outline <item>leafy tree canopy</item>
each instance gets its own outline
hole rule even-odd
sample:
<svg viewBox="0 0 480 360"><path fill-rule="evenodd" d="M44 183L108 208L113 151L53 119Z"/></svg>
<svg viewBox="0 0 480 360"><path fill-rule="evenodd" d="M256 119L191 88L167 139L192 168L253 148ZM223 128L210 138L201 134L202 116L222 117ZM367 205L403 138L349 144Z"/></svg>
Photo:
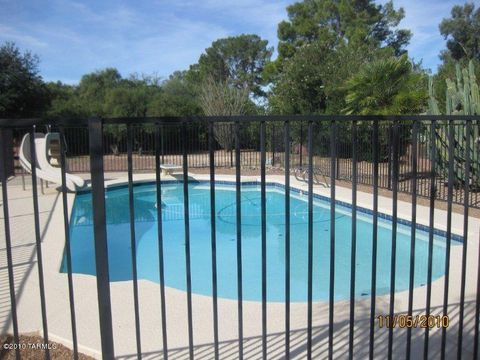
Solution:
<svg viewBox="0 0 480 360"><path fill-rule="evenodd" d="M147 113L150 97L149 91L144 87L135 87L130 89L124 86L122 87L117 87L110 90L106 93L104 107L104 112L110 116L115 117L145 117Z"/></svg>
<svg viewBox="0 0 480 360"><path fill-rule="evenodd" d="M324 113L339 114L346 106L345 101L346 91L344 85L345 81L355 74L362 65L375 59L392 56L393 52L391 48L378 49L366 44L350 44L342 43L334 49L325 44L318 42L305 46L297 51L293 58L285 60L284 68L273 85L269 98L270 111L274 113L293 114Z"/></svg>
<svg viewBox="0 0 480 360"><path fill-rule="evenodd" d="M326 100L324 79L325 71L328 66L325 60L329 55L329 49L319 44L313 44L302 49L291 59L286 62L282 72L273 86L269 98L269 103L271 107L271 112L283 114L296 114L319 113L325 112L326 104Z"/></svg>
<svg viewBox="0 0 480 360"><path fill-rule="evenodd" d="M161 84L161 91L157 92L153 98L149 106L148 113L149 116L176 116L199 115L201 114L201 109L197 97L198 87L192 80L188 71L176 71L166 81Z"/></svg>
<svg viewBox="0 0 480 360"><path fill-rule="evenodd" d="M334 47L340 42L345 41L351 43L370 43L376 46L391 46L397 55L402 54L411 37L411 31L403 29L396 29L404 15L403 7L396 11L391 0L383 5L375 4L374 0L303 0L287 7L289 21L281 21L278 27L279 44L278 49L280 60L292 57L298 49L307 44L319 41Z"/></svg>
<svg viewBox="0 0 480 360"><path fill-rule="evenodd" d="M444 59L450 55L454 60L469 59L473 59L480 60L480 8L476 9L474 3L466 3L464 6L457 5L452 8L451 13L451 18L443 19L439 27L441 33L447 41L447 47L448 51L442 55Z"/></svg>
<svg viewBox="0 0 480 360"><path fill-rule="evenodd" d="M19 49L14 43L8 42L0 47L0 117L21 117L38 116L48 105L48 95L47 90L39 73L38 68L39 58L28 51L23 53Z"/></svg>
<svg viewBox="0 0 480 360"><path fill-rule="evenodd" d="M116 69L109 68L83 76L78 86L67 86L60 84L49 84L54 97L48 116L71 116L86 117L95 115L109 117L177 116L199 114L199 108L196 98L195 88L186 77L184 72L176 72L167 80L162 82L157 76L139 76L135 74L124 79Z"/></svg>
<svg viewBox="0 0 480 360"><path fill-rule="evenodd" d="M69 117L70 118L86 117L91 116L86 106L81 101L78 95L77 86L67 85L60 82L52 83L47 83L50 99L50 105L46 112L45 116L49 118Z"/></svg>
<svg viewBox="0 0 480 360"><path fill-rule="evenodd" d="M119 86L121 83L122 78L117 69L111 68L97 71L83 76L80 82L77 90L77 94L81 103L85 106L85 110L91 115L105 116L107 113L104 108L107 92Z"/></svg>
<svg viewBox="0 0 480 360"><path fill-rule="evenodd" d="M426 83L426 77L424 73L420 72L413 67L405 54L399 58L393 57L377 60L367 63L359 69L358 73L348 80L345 87L347 92L345 113L365 115L380 114L384 115L393 114L416 114L422 111L426 105L427 95L425 83Z"/></svg>
<svg viewBox="0 0 480 360"><path fill-rule="evenodd" d="M265 66L269 61L273 52L273 48L268 46L268 40L262 40L258 35L244 34L239 36L224 38L214 41L210 47L205 50L205 53L200 56L198 63L191 67L191 71L197 74L200 81L205 81L208 77L212 77L216 82L227 82L231 85L237 88L248 88L254 95L259 96L265 95L260 86L263 84L262 73Z"/></svg>

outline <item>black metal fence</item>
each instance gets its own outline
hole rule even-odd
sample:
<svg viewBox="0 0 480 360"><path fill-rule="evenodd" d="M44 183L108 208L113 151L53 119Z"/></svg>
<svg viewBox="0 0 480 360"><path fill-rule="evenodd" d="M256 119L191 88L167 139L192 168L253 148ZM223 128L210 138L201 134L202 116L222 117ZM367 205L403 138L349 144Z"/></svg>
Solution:
<svg viewBox="0 0 480 360"><path fill-rule="evenodd" d="M102 136L105 172L125 172L128 168L127 148L128 144L127 127L123 124L107 124ZM130 126L129 133L132 138L132 162L133 170L147 172L155 170L155 127L151 124L134 123ZM66 161L68 171L75 173L90 173L88 128L80 122L73 121L71 126L65 129L65 143L67 144ZM413 184L411 180L413 168L412 120L399 122L397 129L399 151L398 192L411 194ZM416 192L419 197L430 198L431 150L429 146L431 127L428 120L422 121L418 129L418 144L415 157L417 172ZM373 185L374 171L372 134L373 130L372 121L362 120L358 126L357 161L356 182L362 185ZM209 166L208 132L207 125L199 120L188 124L186 131L189 168L207 170ZM393 174L393 137L394 127L392 121L379 121L379 177L378 186L383 189L392 190ZM353 148L350 136L353 124L343 121L338 126L336 145L337 153L334 179L353 182ZM216 168L235 169L234 138L235 124L221 121L214 126L214 163ZM242 145L240 159L242 169L259 169L261 164L259 129L259 123L249 121L240 125L239 136ZM182 133L174 123L165 123L160 126L160 146L161 162L176 165L182 165ZM277 169L281 170L285 169L284 129L274 122L268 122L265 131L265 147L267 155L267 171ZM308 157L308 121L296 120L292 126L291 137L290 167L292 171L306 168ZM332 177L329 158L328 127L321 125L315 125L314 142L314 171L328 181ZM435 168L435 198L446 202L448 195L448 172L445 166ZM480 209L480 187L473 188L469 193L469 205ZM453 192L453 203L463 204L465 195L462 186L455 184ZM448 138L448 120L436 121L436 132ZM477 153L480 146L480 137L470 144L472 153ZM17 130L14 137L18 145L27 129ZM456 132L464 131L464 121L458 121L453 124ZM445 142L440 148L443 158L447 157L448 147ZM41 125L37 131L54 131L55 127ZM463 167L463 161L454 163L455 171L459 167ZM479 122L473 121L472 128L480 128ZM21 174L24 170L17 164L17 173Z"/></svg>
<svg viewBox="0 0 480 360"><path fill-rule="evenodd" d="M369 358L377 357L375 331L378 312L376 292L378 244L379 212L379 188L391 189L392 200L392 223L390 285L388 313L389 319L395 318L397 226L403 220L398 218L398 196L401 191L411 193L411 237L407 316L411 319L414 312L415 247L417 216L417 196L427 197L430 203L429 224L428 280L426 284L425 316L430 319L432 297L432 265L436 199L447 200L444 289L442 315L447 317L450 304L449 299L453 202L463 204L463 243L460 270L459 312L456 338L457 358L462 356L463 348L468 245L473 240L478 249L478 241L469 234L469 209L478 205L478 164L479 142L472 135L479 128L480 116L370 116L278 116L274 117L229 117L173 118L61 120L50 123L40 120L0 120L0 139L2 143L8 128L30 133L32 168L32 197L34 210L36 249L44 341L48 341L48 328L43 271L42 239L39 225L34 133L47 124L62 135L61 150L62 196L73 350L77 359L78 348L72 267L66 181L66 171L87 172L91 175L91 186L101 348L103 358L110 359L115 357L111 308L105 201L105 171L126 170L128 174L129 207L135 324L132 334L136 339L137 357L142 358L133 193L133 173L137 170L155 169L157 205L162 203L162 178L160 166L163 162L182 165L183 186L188 336L188 357L194 358L194 330L192 316L191 246L188 175L189 169L205 167L210 175L213 335L214 358L219 359L219 323L217 277L215 186L216 172L223 167L233 167L236 186L236 259L238 290L238 351L234 357L245 358L242 275L241 178L243 170L252 168L259 170L261 199L261 271L262 284L261 329L262 358L268 358L267 299L267 240L266 181L269 169L275 168L284 175L285 201L285 332L283 357L291 357L291 292L290 185L292 172L308 183L308 260L307 303L305 355L312 359L314 346L323 340L313 336L313 266L314 239L313 216L314 184L317 176L329 177L330 209L328 327L326 352L321 357L334 358L335 320L335 254L336 248L335 219L337 180L351 180L352 194L352 251L348 260L351 269L349 304L348 357L355 358L355 303L357 224L357 188L359 184L370 185L373 199L372 269L369 324L359 330L369 333ZM12 244L10 225L7 168L9 154L1 146L0 160L5 238L11 318L15 342L19 339ZM167 317L162 226L162 206L157 206L161 311L162 353L164 360L169 357ZM477 287L472 334L474 358L478 358L480 297L480 276L476 276ZM405 339L400 345L407 359L420 357L412 349L412 332L410 326ZM423 336L423 358L427 359L432 352L427 324ZM438 354L440 358L446 358L447 328L443 326ZM393 326L389 326L386 353L381 357L393 358ZM459 140L455 136L455 129L465 135ZM477 255L475 265L480 275L480 264ZM16 357L21 357L17 347ZM45 358L50 356L47 348Z"/></svg>

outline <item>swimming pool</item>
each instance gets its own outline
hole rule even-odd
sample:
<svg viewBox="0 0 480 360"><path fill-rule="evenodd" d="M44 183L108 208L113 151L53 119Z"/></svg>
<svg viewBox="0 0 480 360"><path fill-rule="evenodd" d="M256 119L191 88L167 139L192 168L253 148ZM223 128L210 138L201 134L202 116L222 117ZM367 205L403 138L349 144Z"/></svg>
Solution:
<svg viewBox="0 0 480 360"><path fill-rule="evenodd" d="M210 209L210 187L207 181L189 182L190 237L192 289L194 293L212 296ZM165 273L165 286L186 290L183 183L179 181L162 182L162 209ZM216 205L218 297L237 299L236 221L235 184L227 182L216 182ZM261 226L260 183L242 183L241 199L242 213L242 235L243 291L244 300L261 301ZM267 228L267 301L284 302L285 286L285 240L284 209L285 195L282 184L268 183L266 196ZM159 271L156 196L156 185L152 183L134 185L134 196L138 278L159 283ZM126 281L132 279L128 193L127 186L108 188L106 195L107 229L110 281ZM303 302L307 300L307 229L308 225L307 196L300 191L291 189L291 302ZM89 192L77 193L71 217L71 248L73 273L95 275L95 263L91 196ZM329 287L330 239L330 199L315 195L313 219L314 241L313 250L313 300L327 300ZM348 299L350 290L351 222L351 209L348 204L337 202L335 215L336 233L335 258L335 300ZM372 239L373 228L371 212L360 208L357 217L357 230L356 297L368 297L371 289ZM390 290L390 278L392 225L389 217L381 214L378 228L377 295L387 294ZM410 258L410 223L403 221L397 225L396 291L408 290ZM423 286L427 280L428 233L425 228L417 228L415 255L415 287ZM433 280L443 276L445 259L445 234L436 230L433 251ZM461 237L453 236L452 245L461 245ZM65 255L60 271L66 272Z"/></svg>

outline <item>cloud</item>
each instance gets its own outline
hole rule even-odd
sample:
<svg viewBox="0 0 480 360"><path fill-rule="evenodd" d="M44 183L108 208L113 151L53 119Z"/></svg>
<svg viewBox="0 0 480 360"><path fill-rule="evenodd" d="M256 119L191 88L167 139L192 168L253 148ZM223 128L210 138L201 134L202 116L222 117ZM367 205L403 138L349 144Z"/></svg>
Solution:
<svg viewBox="0 0 480 360"><path fill-rule="evenodd" d="M29 47L36 48L46 47L47 43L34 36L27 34L5 25L0 24L0 41L11 41L25 44Z"/></svg>
<svg viewBox="0 0 480 360"><path fill-rule="evenodd" d="M276 47L278 41L276 34L278 23L287 17L286 7L295 0L178 0L174 2L167 0L138 0L134 2L118 2L114 0L97 1L93 0L62 0L26 2L10 0L0 0L5 11L0 14L0 41L11 40L23 48L32 50L41 57L40 69L46 79L80 79L81 75L107 66L117 67L124 76L133 73L157 73L165 77L176 70L186 69L198 60L201 53L216 39L243 33L255 33L268 40L270 45ZM438 30L441 19L448 16L456 0L435 1L395 0L395 7L405 7L406 17L399 26L412 29L414 36L408 49L411 56L418 60L423 59L425 66L433 68L439 63L438 55L445 43ZM379 0L384 3L388 0Z"/></svg>
<svg viewBox="0 0 480 360"><path fill-rule="evenodd" d="M195 63L203 51L216 39L243 33L255 33L268 40L271 45L277 45L276 32L278 23L286 14L287 1L269 0L206 0L202 1L184 0L173 2L165 0L139 0L133 3L110 0L101 1L87 0L41 0L30 3L2 0L9 15L0 15L0 40L13 40L22 48L30 49L39 55L41 60L40 69L46 79L67 79L80 78L82 74L109 66L117 67L124 76L130 73L158 73L166 77L175 70L187 69L189 65Z"/></svg>
<svg viewBox="0 0 480 360"><path fill-rule="evenodd" d="M72 12L74 12L81 16L83 21L89 21L98 22L103 21L104 17L91 10L89 6L84 3L79 2L70 0L63 0L59 1L56 1L57 4L67 9L70 8Z"/></svg>

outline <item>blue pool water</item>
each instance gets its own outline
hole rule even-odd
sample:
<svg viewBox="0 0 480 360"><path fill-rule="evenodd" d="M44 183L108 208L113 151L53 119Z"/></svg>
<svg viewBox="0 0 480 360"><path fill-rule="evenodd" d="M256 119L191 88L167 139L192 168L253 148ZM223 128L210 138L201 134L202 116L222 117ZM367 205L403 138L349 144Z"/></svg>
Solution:
<svg viewBox="0 0 480 360"><path fill-rule="evenodd" d="M208 182L197 182L189 184L189 198L192 289L193 293L212 296L210 210L210 190ZM162 184L162 206L165 270L165 286L186 290L183 183L177 182ZM224 298L237 299L236 228L235 188L233 184L216 184L216 207L218 282L218 296ZM242 234L243 292L245 300L261 301L261 247L260 186L256 184L242 185ZM159 271L156 196L155 184L134 185L135 224L137 251L138 277L159 283ZM128 187L109 188L106 196L107 228L110 276L111 281L123 281L132 279L128 193ZM284 301L285 266L284 191L278 186L267 185L267 285L268 301ZM307 196L295 191L291 196L291 300L297 302L307 301ZM71 219L71 247L73 272L95 275L95 263L92 221L91 194L87 192L77 194ZM313 300L328 300L330 247L330 204L328 199L314 199ZM351 242L351 209L337 203L335 216L336 232L335 259L335 300L349 298ZM372 237L372 215L359 211L357 225L356 297L369 296L371 289ZM377 295L386 294L390 291L391 241L392 236L391 221L380 218L378 232L377 280ZM408 290L409 278L410 227L399 223L397 237L396 291ZM425 286L427 275L428 232L417 230L415 254L415 286ZM443 276L445 257L445 237L438 233L434 238L433 261L433 279ZM60 271L66 272L65 258ZM459 245L459 241L452 241L452 245Z"/></svg>

